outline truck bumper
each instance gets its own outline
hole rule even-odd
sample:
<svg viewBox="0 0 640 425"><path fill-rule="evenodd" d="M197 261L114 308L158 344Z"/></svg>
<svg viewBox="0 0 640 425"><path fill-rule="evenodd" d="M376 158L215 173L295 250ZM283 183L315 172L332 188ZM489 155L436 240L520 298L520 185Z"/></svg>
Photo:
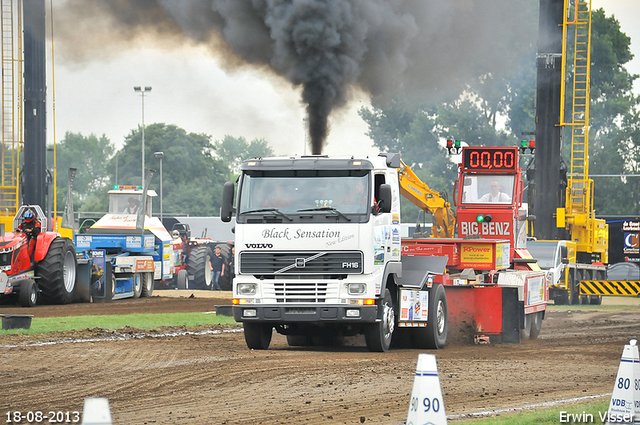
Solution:
<svg viewBox="0 0 640 425"><path fill-rule="evenodd" d="M309 323L372 323L376 321L378 310L376 305L369 306L355 305L329 305L325 306L293 305L280 306L276 305L262 305L248 304L250 305L233 306L233 315L235 320L239 322L262 322L285 323L298 323L302 322Z"/></svg>

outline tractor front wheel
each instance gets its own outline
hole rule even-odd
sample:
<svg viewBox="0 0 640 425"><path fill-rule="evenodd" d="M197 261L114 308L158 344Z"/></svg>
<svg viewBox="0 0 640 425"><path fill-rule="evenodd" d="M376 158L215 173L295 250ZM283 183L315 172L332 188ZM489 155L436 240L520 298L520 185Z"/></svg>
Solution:
<svg viewBox="0 0 640 425"><path fill-rule="evenodd" d="M34 280L30 279L24 279L20 284L19 300L21 307L33 307L37 304L38 294L38 288Z"/></svg>
<svg viewBox="0 0 640 425"><path fill-rule="evenodd" d="M40 288L43 301L47 303L58 304L66 304L72 302L75 288L77 264L74 245L70 239L61 237L56 237L51 243L48 251L44 259L37 263L35 269L35 274L39 277L38 286Z"/></svg>

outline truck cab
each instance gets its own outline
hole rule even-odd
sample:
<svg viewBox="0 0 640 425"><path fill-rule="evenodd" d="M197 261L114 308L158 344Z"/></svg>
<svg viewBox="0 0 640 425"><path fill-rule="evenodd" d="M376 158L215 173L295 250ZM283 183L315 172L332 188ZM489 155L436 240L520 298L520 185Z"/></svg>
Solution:
<svg viewBox="0 0 640 425"><path fill-rule="evenodd" d="M237 208L232 208L235 190L233 183L226 183L223 196L222 221L230 221L232 211L236 213L235 241L237 270L233 285L234 318L243 323L248 346L252 348L268 348L273 328L286 335L290 345L304 345L311 338L331 338L365 333L368 347L374 351L387 351L395 322L393 302L397 301L396 276L401 275L400 208L398 179L399 155L395 164L387 165L395 159L382 156L370 158L311 156L307 157L255 159L243 162L237 189Z"/></svg>

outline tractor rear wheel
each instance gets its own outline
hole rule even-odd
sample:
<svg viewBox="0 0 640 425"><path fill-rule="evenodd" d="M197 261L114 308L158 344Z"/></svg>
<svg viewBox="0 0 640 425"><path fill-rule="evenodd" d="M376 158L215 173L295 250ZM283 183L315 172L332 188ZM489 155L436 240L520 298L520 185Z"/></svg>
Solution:
<svg viewBox="0 0 640 425"><path fill-rule="evenodd" d="M61 237L56 237L51 243L45 258L36 264L35 273L39 278L38 285L41 291L42 297L44 302L56 304L63 304L72 303L75 286L77 265L74 245L70 239Z"/></svg>
<svg viewBox="0 0 640 425"><path fill-rule="evenodd" d="M199 245L191 248L186 267L187 272L189 276L193 276L193 281L194 289L203 289L207 290L211 289L211 264L212 252L208 245Z"/></svg>

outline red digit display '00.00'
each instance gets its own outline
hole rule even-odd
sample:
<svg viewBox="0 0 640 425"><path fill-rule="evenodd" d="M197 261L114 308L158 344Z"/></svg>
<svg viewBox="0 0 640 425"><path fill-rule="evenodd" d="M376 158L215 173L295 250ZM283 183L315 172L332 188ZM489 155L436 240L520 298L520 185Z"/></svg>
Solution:
<svg viewBox="0 0 640 425"><path fill-rule="evenodd" d="M483 170L487 171L494 170L511 170L515 171L517 166L518 160L517 148L465 148L463 152L463 168L469 170Z"/></svg>

